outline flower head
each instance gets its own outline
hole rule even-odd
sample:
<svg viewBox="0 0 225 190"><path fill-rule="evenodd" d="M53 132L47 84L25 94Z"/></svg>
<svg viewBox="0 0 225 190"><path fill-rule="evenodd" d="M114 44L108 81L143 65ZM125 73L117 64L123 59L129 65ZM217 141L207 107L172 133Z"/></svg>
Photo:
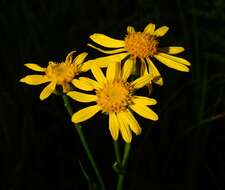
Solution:
<svg viewBox="0 0 225 190"><path fill-rule="evenodd" d="M132 136L131 130L137 135L141 133L141 128L133 115L131 110L143 117L152 120L158 120L157 114L152 111L148 106L156 104L156 100L148 97L134 95L136 90L144 86L152 80L149 74L138 78L131 82L126 81L130 75L132 71L132 61L128 60L127 59L121 71L121 66L119 62L115 63L111 62L107 67L106 76L104 75L102 71L98 66L94 65L91 70L96 80L84 77L80 77L79 79L74 79L72 82L76 87L85 91L94 91L94 94L87 94L82 92L72 91L66 94L77 101L82 102L95 102L95 105L90 106L80 110L72 115L72 121L75 123L79 123L89 119L94 116L97 112L101 111L109 116L109 129L114 140L117 140L119 135L119 130L121 133L123 138L127 143L131 142Z"/></svg>
<svg viewBox="0 0 225 190"><path fill-rule="evenodd" d="M103 34L96 33L90 36L91 40L100 45L107 48L113 48L110 50L104 50L89 44L88 45L104 53L109 54L114 54L109 56L98 58L96 60L101 68L107 66L107 62L116 62L120 61L124 59L130 59L135 63L138 59L141 63L140 74L141 76L148 73L153 77L153 82L163 86L163 81L161 76L158 70L153 63L151 59L155 58L162 63L169 67L181 71L188 72L190 68L186 67L191 65L188 61L182 58L170 55L171 54L176 54L180 53L184 51L183 47L172 46L160 48L158 39L166 34L169 29L167 26L163 26L155 30L155 24L149 23L145 28L143 32L136 32L134 28L130 26L127 27L127 34L123 40L119 40L111 38ZM89 68L93 61L92 59L89 63Z"/></svg>
<svg viewBox="0 0 225 190"><path fill-rule="evenodd" d="M85 52L80 54L74 59L73 60L73 55L76 51L71 51L67 56L65 61L60 63L49 61L47 68L44 68L38 65L33 63L29 63L25 64L25 66L33 70L38 72L42 72L42 74L28 75L19 81L30 85L38 85L49 82L49 83L43 90L40 95L40 99L43 100L45 99L53 93L57 85L58 85L62 86L64 94L70 90L70 84L69 84L74 78L76 76L81 72L83 71L83 62L87 55L87 53Z"/></svg>

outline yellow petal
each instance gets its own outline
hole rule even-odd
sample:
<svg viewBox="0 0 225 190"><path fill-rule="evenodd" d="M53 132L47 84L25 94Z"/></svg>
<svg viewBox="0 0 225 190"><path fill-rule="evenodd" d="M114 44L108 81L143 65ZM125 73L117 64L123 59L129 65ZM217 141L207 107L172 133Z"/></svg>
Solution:
<svg viewBox="0 0 225 190"><path fill-rule="evenodd" d="M165 26L163 26L155 30L155 32L153 34L154 36L161 37L165 35L169 29L169 27Z"/></svg>
<svg viewBox="0 0 225 190"><path fill-rule="evenodd" d="M96 43L101 45L105 47L112 48L117 48L124 47L124 43L125 44L123 40L120 40L114 39L103 34L97 33L94 34L89 37Z"/></svg>
<svg viewBox="0 0 225 190"><path fill-rule="evenodd" d="M119 124L116 116L115 113L109 113L109 128L111 135L114 140L117 140L118 139L119 131Z"/></svg>
<svg viewBox="0 0 225 190"><path fill-rule="evenodd" d="M73 60L73 64L78 65L82 64L85 58L87 57L88 53L84 52L80 54Z"/></svg>
<svg viewBox="0 0 225 190"><path fill-rule="evenodd" d="M121 48L112 50L104 50L100 48L93 46L95 45L87 44L89 46L103 53L109 54L113 54L120 53L126 51L125 48Z"/></svg>
<svg viewBox="0 0 225 190"><path fill-rule="evenodd" d="M134 27L130 26L127 27L127 31L128 35L130 33L136 32L135 31Z"/></svg>
<svg viewBox="0 0 225 190"><path fill-rule="evenodd" d="M69 83L64 83L62 84L63 92L64 93L66 93L70 91L71 89L71 87Z"/></svg>
<svg viewBox="0 0 225 190"><path fill-rule="evenodd" d="M31 85L38 85L51 81L44 75L27 75L27 76L21 79L20 78L20 82L21 82Z"/></svg>
<svg viewBox="0 0 225 190"><path fill-rule="evenodd" d="M163 80L161 76L161 75L158 70L153 63L149 58L146 59L148 64L149 69L149 73L153 79L152 81L157 84L162 86L163 84Z"/></svg>
<svg viewBox="0 0 225 190"><path fill-rule="evenodd" d="M44 68L36 64L32 63L23 64L25 65L25 66L32 70L41 72L45 72L46 68Z"/></svg>
<svg viewBox="0 0 225 190"><path fill-rule="evenodd" d="M88 83L90 86L91 84L94 89L98 89L102 87L98 82L92 79L85 77L79 77L79 79L80 81Z"/></svg>
<svg viewBox="0 0 225 190"><path fill-rule="evenodd" d="M72 63L73 58L73 54L77 51L71 51L67 56L65 62L68 63Z"/></svg>
<svg viewBox="0 0 225 190"><path fill-rule="evenodd" d="M52 82L46 86L42 91L40 95L40 99L43 100L50 96L53 92L54 91L56 86L56 82Z"/></svg>
<svg viewBox="0 0 225 190"><path fill-rule="evenodd" d="M121 113L120 111L117 115L118 121L119 121L120 129L122 136L125 141L125 142L130 143L132 139L132 135L127 122L126 123L126 119L125 121L121 115Z"/></svg>
<svg viewBox="0 0 225 190"><path fill-rule="evenodd" d="M95 60L89 60L83 63L81 68L80 69L81 72L86 72L91 69L93 65L95 65L101 68L107 67L107 62L103 61L104 62L99 62L94 59Z"/></svg>
<svg viewBox="0 0 225 190"><path fill-rule="evenodd" d="M183 52L185 49L183 47L175 46L172 46L168 47L158 48L158 52L163 52L169 54L177 54Z"/></svg>
<svg viewBox="0 0 225 190"><path fill-rule="evenodd" d="M111 82L115 80L113 79L119 78L120 76L120 69L121 71L120 67L120 63L119 62L113 63L115 62L111 62L111 64L110 62L107 68L106 75L107 80Z"/></svg>
<svg viewBox="0 0 225 190"><path fill-rule="evenodd" d="M155 99L142 96L134 96L134 99L131 100L136 104L137 102L137 104L148 105L155 105L157 102Z"/></svg>
<svg viewBox="0 0 225 190"><path fill-rule="evenodd" d="M169 55L165 53L159 53L159 55L163 57L171 60L185 65L189 66L192 64L186 60L182 58L170 55Z"/></svg>
<svg viewBox="0 0 225 190"><path fill-rule="evenodd" d="M131 58L133 61L133 66L132 75L137 76L138 74L137 75L138 71L137 64L138 66L136 58Z"/></svg>
<svg viewBox="0 0 225 190"><path fill-rule="evenodd" d="M147 74L143 76L139 78L138 78L130 84L133 85L134 88L137 89L141 88L147 84L151 82L152 79L150 74Z"/></svg>
<svg viewBox="0 0 225 190"><path fill-rule="evenodd" d="M84 103L88 102L92 102L97 100L97 96L96 95L92 95L79 92L75 91L71 91L67 93L68 96L77 101L82 102L86 102Z"/></svg>
<svg viewBox="0 0 225 190"><path fill-rule="evenodd" d="M142 76L150 73L148 73L148 68L147 68L145 60L141 59L141 63L140 74L140 76ZM152 88L152 82L151 82L147 84L146 85L146 86L148 89L149 94L151 94ZM153 78L152 79L153 81Z"/></svg>
<svg viewBox="0 0 225 190"><path fill-rule="evenodd" d="M174 69L185 72L189 72L189 68L183 64L183 63L172 60L165 57L161 55L161 53L154 55L155 58L167 66Z"/></svg>
<svg viewBox="0 0 225 190"><path fill-rule="evenodd" d="M154 33L155 29L155 24L151 23L147 25L144 30L144 33L147 33L151 35Z"/></svg>
<svg viewBox="0 0 225 190"><path fill-rule="evenodd" d="M126 60L122 69L122 78L124 81L128 81L127 80L131 74L133 70L134 62L134 61L130 58Z"/></svg>
<svg viewBox="0 0 225 190"><path fill-rule="evenodd" d="M103 67L107 67L110 62L120 62L130 54L128 53L121 53L113 55L97 58L93 60L90 60L84 63L83 64L81 70L82 71L84 72L90 70L93 65L97 65L97 66L102 68Z"/></svg>
<svg viewBox="0 0 225 190"><path fill-rule="evenodd" d="M72 117L72 122L77 123L79 123L89 119L95 115L98 111L100 111L101 108L99 106L95 105L93 106L87 107L78 111L79 112L74 113Z"/></svg>
<svg viewBox="0 0 225 190"><path fill-rule="evenodd" d="M103 84L107 83L107 81L103 73L99 67L95 65L91 68L91 70L95 78L99 83L99 84L103 85Z"/></svg>
<svg viewBox="0 0 225 190"><path fill-rule="evenodd" d="M141 62L140 75L141 76L148 74L149 74L148 71L148 69L146 65L146 63L142 58Z"/></svg>
<svg viewBox="0 0 225 190"><path fill-rule="evenodd" d="M81 80L75 79L73 79L72 84L76 87L82 90L87 91L92 91L94 89L93 85L92 85L89 83Z"/></svg>
<svg viewBox="0 0 225 190"><path fill-rule="evenodd" d="M143 117L147 119L154 120L154 121L158 120L158 115L149 108L147 106L140 104L133 104L135 105L130 105L130 108L138 114Z"/></svg>
<svg viewBox="0 0 225 190"><path fill-rule="evenodd" d="M123 119L124 120L127 122L130 127L131 130L137 135L139 135L140 134L142 130L140 126L139 125L139 124L133 115L128 109L127 111L121 112L121 116Z"/></svg>

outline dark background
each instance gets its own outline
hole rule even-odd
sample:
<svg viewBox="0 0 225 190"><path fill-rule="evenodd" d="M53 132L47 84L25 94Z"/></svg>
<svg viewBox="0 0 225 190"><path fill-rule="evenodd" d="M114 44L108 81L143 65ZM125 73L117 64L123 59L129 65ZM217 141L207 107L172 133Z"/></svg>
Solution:
<svg viewBox="0 0 225 190"><path fill-rule="evenodd" d="M49 60L62 61L70 50L89 51L89 59L104 55L85 46L89 41L88 36L95 32L103 33L113 37L123 39L128 25L132 25L138 30L142 31L147 24L152 21L158 26L166 25L170 27L168 34L160 40L160 44L185 46L186 52L181 55L192 63L191 72L187 73L178 72L156 63L164 78L165 83L163 87L154 86L153 92L151 96L158 100L158 104L152 108L159 114L160 120L154 123L139 118L143 131L141 135L133 138L125 189L134 190L140 189L161 190L201 190L205 189L220 190L225 189L225 124L224 119L225 105L225 63L224 59L225 51L225 0L176 0L168 1L138 0L134 1L126 0L89 0L59 0L49 1L39 0L35 1L23 0L14 1L0 0L0 100L0 190L31 190L50 189L61 190L88 189L87 182L82 173L79 164L81 163L90 176L95 179L87 158L81 145L77 134L63 105L61 98L57 96L52 96L43 102L39 100L39 94L44 86L30 86L19 83L19 79L31 72L22 65L26 62L34 62L45 67ZM111 167L115 160L111 138L108 128L107 117L96 117L84 124L84 132L102 173L108 189L115 189L117 178ZM77 105L76 110L86 105Z"/></svg>

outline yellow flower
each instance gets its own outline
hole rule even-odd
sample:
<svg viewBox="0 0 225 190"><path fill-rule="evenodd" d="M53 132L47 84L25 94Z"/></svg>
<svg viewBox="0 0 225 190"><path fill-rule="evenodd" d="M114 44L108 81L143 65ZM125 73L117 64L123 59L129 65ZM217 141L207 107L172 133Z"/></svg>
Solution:
<svg viewBox="0 0 225 190"><path fill-rule="evenodd" d="M104 53L109 54L115 54L109 56L98 58L96 60L101 68L107 66L107 62L117 62L127 58L133 61L133 66L136 62L137 58L141 61L140 76L149 73L153 78L153 82L163 86L163 81L161 76L159 72L151 60L151 58L155 58L162 63L169 67L181 71L188 72L190 68L186 67L191 65L188 61L182 58L170 55L168 54L177 54L183 52L185 48L176 46L172 46L161 48L159 46L158 38L165 35L169 29L167 26L163 26L155 30L155 24L149 23L145 28L143 32L136 32L134 28L130 26L127 27L127 34L124 40L119 40L111 38L103 34L96 33L90 36L91 40L98 44L107 48L114 48L110 50L104 50L89 44L88 45ZM90 67L94 60L89 60L89 67Z"/></svg>
<svg viewBox="0 0 225 190"><path fill-rule="evenodd" d="M19 81L30 85L38 85L49 82L49 83L42 91L40 95L40 99L43 100L45 99L53 93L56 87L56 85L61 85L64 93L68 92L70 90L70 86L69 84L74 78L76 76L81 72L85 70L83 70L83 65L85 65L85 63L83 64L84 59L86 58L87 54L86 52L80 54L74 59L73 60L73 55L76 51L71 51L67 56L65 61L60 63L52 62L54 61L49 61L47 68L44 68L38 65L33 63L29 63L25 64L25 66L33 70L38 72L42 72L43 74L39 75L41 74L28 75Z"/></svg>
<svg viewBox="0 0 225 190"><path fill-rule="evenodd" d="M83 77L78 78L80 79L75 79L71 82L78 88L87 91L94 91L96 94L88 94L80 92L75 91L71 91L66 94L77 101L82 102L95 102L96 104L85 108L73 114L72 118L72 122L79 123L89 119L94 116L97 112L101 111L109 116L109 129L112 136L114 140L118 140L119 131L120 131L124 140L129 143L132 139L131 130L137 135L141 133L141 128L133 115L131 111L132 110L141 116L148 119L153 120L158 120L157 114L152 111L148 106L153 105L157 103L155 99L150 98L142 96L138 96L134 95L135 90L140 88L144 86L151 81L151 77L147 74L131 82L127 82L127 80L130 75L132 71L132 61L127 61L121 70L121 66L119 62L115 63L111 62L108 66L105 76L99 67L95 65L91 68L91 70L96 80L96 81L89 78Z"/></svg>

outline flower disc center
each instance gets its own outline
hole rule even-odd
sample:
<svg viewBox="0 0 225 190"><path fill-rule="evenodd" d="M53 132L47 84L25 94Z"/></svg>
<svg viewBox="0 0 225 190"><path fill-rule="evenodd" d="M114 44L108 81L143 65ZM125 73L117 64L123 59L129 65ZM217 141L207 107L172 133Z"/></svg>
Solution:
<svg viewBox="0 0 225 190"><path fill-rule="evenodd" d="M97 100L97 104L102 107L102 111L105 112L109 113L110 112L118 112L127 109L127 107L131 102L131 89L129 84L121 81L115 81L111 83L107 83L103 88L104 89L97 90L96 94L98 98Z"/></svg>
<svg viewBox="0 0 225 190"><path fill-rule="evenodd" d="M59 63L50 62L46 70L46 75L51 79L57 81L57 84L62 85L64 84L72 81L75 75L79 73L78 70L75 65L66 63L65 62Z"/></svg>
<svg viewBox="0 0 225 190"><path fill-rule="evenodd" d="M132 32L127 35L125 39L125 47L128 52L133 56L136 58L137 57L143 59L154 55L157 51L157 46L158 42L155 39L155 37L143 32Z"/></svg>

